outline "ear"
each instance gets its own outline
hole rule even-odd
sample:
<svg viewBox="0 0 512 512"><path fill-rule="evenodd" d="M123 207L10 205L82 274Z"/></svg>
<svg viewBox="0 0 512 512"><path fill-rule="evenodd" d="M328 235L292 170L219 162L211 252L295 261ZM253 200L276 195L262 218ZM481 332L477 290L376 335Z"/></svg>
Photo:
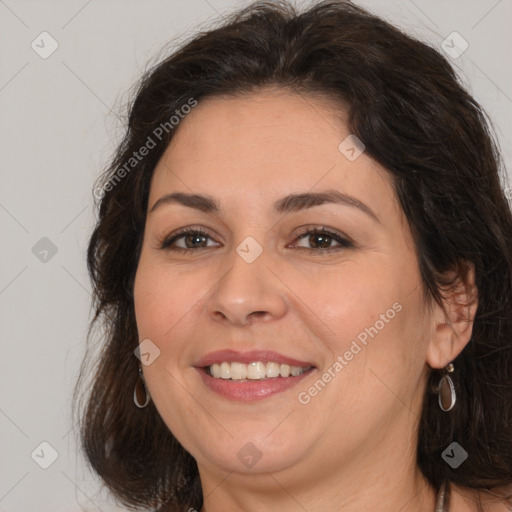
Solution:
<svg viewBox="0 0 512 512"><path fill-rule="evenodd" d="M474 265L470 262L462 262L456 271L449 272L446 277L454 284L441 289L442 305L435 303L432 309L432 336L427 349L427 363L433 368L443 368L457 357L462 351L470 340L473 329L473 324L478 305L478 291L475 284L475 276Z"/></svg>

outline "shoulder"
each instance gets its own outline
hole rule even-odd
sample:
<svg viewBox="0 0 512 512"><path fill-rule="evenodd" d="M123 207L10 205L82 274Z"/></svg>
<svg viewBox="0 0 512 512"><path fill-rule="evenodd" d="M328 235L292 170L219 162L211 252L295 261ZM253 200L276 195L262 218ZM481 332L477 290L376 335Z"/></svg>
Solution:
<svg viewBox="0 0 512 512"><path fill-rule="evenodd" d="M478 490L465 488L451 484L450 499L450 512L512 512L512 499L507 505L503 500L499 500L496 496L485 490ZM506 492L501 494L511 496L512 488ZM481 508L479 506L480 502Z"/></svg>

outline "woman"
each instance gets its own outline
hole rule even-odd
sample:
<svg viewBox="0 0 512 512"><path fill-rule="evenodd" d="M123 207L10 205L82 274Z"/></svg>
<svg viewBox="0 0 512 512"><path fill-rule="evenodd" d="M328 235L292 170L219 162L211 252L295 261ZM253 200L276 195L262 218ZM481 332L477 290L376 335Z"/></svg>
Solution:
<svg viewBox="0 0 512 512"><path fill-rule="evenodd" d="M481 110L458 82L449 64L439 53L351 3L323 2L300 14L283 2L254 5L225 21L221 27L199 35L145 74L130 112L127 133L94 195L101 198L98 222L90 241L88 261L96 299L96 322L104 326L101 353L81 420L83 446L91 465L121 502L132 507L165 510L257 510L510 511L512 466L512 216L500 183L499 158Z"/></svg>

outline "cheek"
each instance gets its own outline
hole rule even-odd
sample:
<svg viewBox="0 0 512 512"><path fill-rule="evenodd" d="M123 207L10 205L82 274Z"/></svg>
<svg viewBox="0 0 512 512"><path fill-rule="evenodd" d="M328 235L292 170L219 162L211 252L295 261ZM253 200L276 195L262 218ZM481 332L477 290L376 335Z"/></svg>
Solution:
<svg viewBox="0 0 512 512"><path fill-rule="evenodd" d="M182 443L188 439L187 432L190 427L189 422L200 421L198 406L186 391L187 387L183 380L183 375L177 370L186 365L187 353L187 342L194 327L194 308L203 292L196 287L191 276L156 262L142 254L134 283L134 303L139 340L150 339L159 349L158 357L149 365L144 367L144 375L152 400L169 429L178 436Z"/></svg>
<svg viewBox="0 0 512 512"><path fill-rule="evenodd" d="M421 376L425 361L422 354L421 299L419 293L411 293L411 284L420 277L411 272L408 276L404 267L390 268L387 261L373 266L352 263L324 270L315 275L304 273L295 275L294 291L307 306L302 308L301 317L307 327L318 326L315 336L317 344L324 343L326 356L317 380L299 389L299 402L307 413L305 423L321 417L336 427L330 433L333 443L357 445L370 435L379 440L381 426L390 424L409 410L404 404L414 410L416 401L421 394Z"/></svg>
<svg viewBox="0 0 512 512"><path fill-rule="evenodd" d="M420 277L413 265L398 265L394 267L384 260L381 265L360 265L353 262L323 270L316 275L302 273L294 276L294 291L306 307L302 306L302 320L306 319L309 328L319 327L314 333L316 338L325 345L327 356L325 363L332 373L349 377L352 383L348 385L344 378L336 380L341 387L356 385L359 390L375 385L383 387L378 381L379 376L393 389L400 389L405 378L412 382L418 379L425 364L425 354L428 335L427 321L421 294Z"/></svg>
<svg viewBox="0 0 512 512"><path fill-rule="evenodd" d="M135 279L134 292L134 301L137 324L140 339L148 338L152 339L160 346L176 327L191 313L201 294L201 290L194 286L194 281L191 277L156 263L141 258Z"/></svg>
<svg viewBox="0 0 512 512"><path fill-rule="evenodd" d="M309 310L310 319L317 318L323 327L324 333L323 338L330 340L334 348L345 349L347 341L355 339L378 321L378 330L382 331L389 323L382 324L381 315L385 316L385 320L393 320L397 315L398 305L393 310L393 304L401 301L401 287L393 280L388 268L375 265L371 269L365 265L359 265L352 262L347 262L339 265L321 269L315 274L305 272L295 275L293 279L295 292L299 301L303 303L303 310ZM364 334L359 337L364 340Z"/></svg>

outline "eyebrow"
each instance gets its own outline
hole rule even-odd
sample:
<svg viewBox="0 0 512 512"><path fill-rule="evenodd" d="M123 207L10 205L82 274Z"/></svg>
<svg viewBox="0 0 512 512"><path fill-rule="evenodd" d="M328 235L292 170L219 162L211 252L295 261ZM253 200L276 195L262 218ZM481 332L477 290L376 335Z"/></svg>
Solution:
<svg viewBox="0 0 512 512"><path fill-rule="evenodd" d="M282 198L275 202L273 210L277 213L285 213L302 210L325 204L338 204L356 208L363 212L379 223L381 223L378 217L369 206L354 197L335 190L328 190L323 192L311 193L291 194ZM219 213L221 209L218 202L212 197L198 194L194 194L175 192L163 196L154 203L149 212L150 213L154 212L157 208L171 204L178 204L207 213Z"/></svg>

